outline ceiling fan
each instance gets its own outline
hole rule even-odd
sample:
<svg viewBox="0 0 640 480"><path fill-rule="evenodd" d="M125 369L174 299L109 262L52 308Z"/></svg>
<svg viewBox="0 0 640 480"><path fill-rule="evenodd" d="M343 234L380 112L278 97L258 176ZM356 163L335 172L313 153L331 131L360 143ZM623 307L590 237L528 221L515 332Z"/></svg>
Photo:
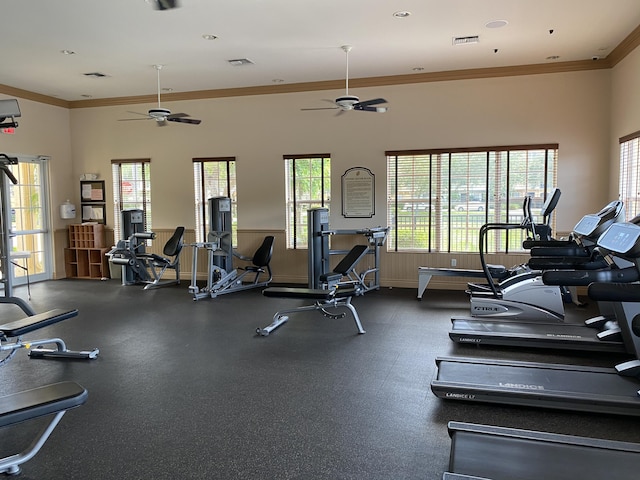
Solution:
<svg viewBox="0 0 640 480"><path fill-rule="evenodd" d="M330 110L335 109L339 110L338 115L351 110L372 112L383 113L389 109L386 107L374 106L386 103L388 102L382 98L371 99L371 100L360 101L358 96L349 95L349 66L348 55L352 48L350 45L344 45L340 48L346 53L346 88L345 95L339 97L334 100L324 100L335 105L332 107L310 108L304 108L300 110Z"/></svg>
<svg viewBox="0 0 640 480"><path fill-rule="evenodd" d="M139 118L121 119L118 121L145 120L155 120L158 126L165 126L167 121L170 122L193 124L197 125L201 123L200 119L186 118L190 116L185 113L176 113L172 114L170 110L161 107L160 98L160 71L163 67L163 65L154 65L154 67L157 71L157 89L158 107L148 110L147 114L129 111L128 113L144 116L146 118Z"/></svg>

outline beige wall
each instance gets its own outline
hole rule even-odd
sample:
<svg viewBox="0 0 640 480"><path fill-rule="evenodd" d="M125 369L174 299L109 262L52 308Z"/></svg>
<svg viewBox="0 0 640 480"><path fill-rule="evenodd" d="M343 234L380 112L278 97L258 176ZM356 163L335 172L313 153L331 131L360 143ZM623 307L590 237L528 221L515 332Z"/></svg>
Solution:
<svg viewBox="0 0 640 480"><path fill-rule="evenodd" d="M559 231L570 231L580 217L610 201L609 183L611 70L588 71L362 88L352 91L363 99L381 96L389 100L390 110L385 114L351 112L337 117L332 111L299 111L303 108L323 105L322 100L343 94L340 90L169 102L162 104L174 112L186 112L204 121L200 126L174 124L160 128L151 121L117 121L132 116L127 110L144 112L154 104L73 109L69 112L60 108L41 106L37 110L55 110L57 122L64 124L71 141L72 171L53 171L53 184L60 181L65 191L56 201L69 197L79 204L77 180L82 172L99 173L107 182L107 198L111 198L110 159L152 158L153 227L167 230L179 224L194 229L191 158L196 157L235 156L238 163L239 231L282 234L285 224L283 154L330 153L332 158L332 197L335 203L330 227L340 229L386 225L386 177L385 150L522 144L559 142L560 148L558 184L563 193L557 217ZM340 175L353 166L367 166L376 176L376 213L373 219L344 219L340 214ZM383 256L383 285L416 286L418 266L449 266L449 256L405 253ZM273 273L282 281L306 277L306 263L292 257L280 261L284 271ZM19 128L25 136L51 135L52 126L39 124L38 128ZM475 267L478 263L476 255L456 255L459 266ZM50 139L53 151L62 148L56 138ZM39 152L56 156L44 143ZM108 205L108 223L113 224L113 212Z"/></svg>

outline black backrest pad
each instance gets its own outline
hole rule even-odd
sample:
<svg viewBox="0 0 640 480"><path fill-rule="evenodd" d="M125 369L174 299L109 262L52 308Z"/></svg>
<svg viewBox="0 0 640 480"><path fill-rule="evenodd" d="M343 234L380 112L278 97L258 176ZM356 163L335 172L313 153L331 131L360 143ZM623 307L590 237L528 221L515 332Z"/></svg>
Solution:
<svg viewBox="0 0 640 480"><path fill-rule="evenodd" d="M0 427L2 427L41 416L69 409L85 403L88 395L88 391L76 383L67 381L49 385L5 396L0 398Z"/></svg>
<svg viewBox="0 0 640 480"><path fill-rule="evenodd" d="M541 210L541 215L544 217L548 217L555 209L561 196L561 192L559 188L554 188L550 195L547 198Z"/></svg>
<svg viewBox="0 0 640 480"><path fill-rule="evenodd" d="M16 337L61 321L78 315L78 309L69 310L56 309L5 323L0 326L0 330L6 337Z"/></svg>
<svg viewBox="0 0 640 480"><path fill-rule="evenodd" d="M183 239L185 228L186 227L180 226L176 228L176 229L172 237L168 240L163 249L163 254L167 256L175 256L181 251L183 244Z"/></svg>
<svg viewBox="0 0 640 480"><path fill-rule="evenodd" d="M255 266L260 267L264 267L269 265L272 256L273 248L274 236L266 236L262 244L256 251L253 257L252 262Z"/></svg>
<svg viewBox="0 0 640 480"><path fill-rule="evenodd" d="M351 271L361 259L368 251L368 246L364 245L355 245L347 254L336 266L332 271L338 273L345 275Z"/></svg>

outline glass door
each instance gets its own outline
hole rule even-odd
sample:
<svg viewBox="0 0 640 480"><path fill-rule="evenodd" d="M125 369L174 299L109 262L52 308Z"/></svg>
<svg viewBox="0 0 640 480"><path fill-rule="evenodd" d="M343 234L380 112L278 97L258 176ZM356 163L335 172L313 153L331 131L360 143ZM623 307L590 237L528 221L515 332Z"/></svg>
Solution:
<svg viewBox="0 0 640 480"><path fill-rule="evenodd" d="M52 278L51 242L48 212L48 171L49 159L45 157L34 157L17 155L19 163L9 167L19 182L15 185L4 175L5 184L8 188L11 208L11 251L10 256L13 285L23 285L27 283L27 275L29 282L46 280Z"/></svg>

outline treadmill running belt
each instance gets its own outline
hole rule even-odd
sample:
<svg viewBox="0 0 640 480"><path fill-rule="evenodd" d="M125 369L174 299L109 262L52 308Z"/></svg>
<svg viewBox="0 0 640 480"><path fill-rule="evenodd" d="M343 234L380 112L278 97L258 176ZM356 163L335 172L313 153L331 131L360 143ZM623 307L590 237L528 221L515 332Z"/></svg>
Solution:
<svg viewBox="0 0 640 480"><path fill-rule="evenodd" d="M602 339L598 337L599 330L578 324L498 322L494 321L459 318L453 317L452 322L452 328L449 333L449 337L455 342L462 344L512 346L538 348L549 348L596 351L610 353L625 353L626 349L622 341L618 339L607 339L613 337L606 337Z"/></svg>
<svg viewBox="0 0 640 480"><path fill-rule="evenodd" d="M619 480L633 480L638 478L640 461L640 445L626 442L620 442L507 428L451 422L449 428L452 439L449 470L456 473L498 480L516 479L521 480L539 480L543 479L566 480L598 480L608 478ZM499 460L495 459L498 451Z"/></svg>
<svg viewBox="0 0 640 480"><path fill-rule="evenodd" d="M435 396L445 399L528 406L568 410L631 415L640 415L640 378L620 376L615 369L523 362L510 362L495 360L462 358L458 357L440 357L436 359L437 375L430 385Z"/></svg>

